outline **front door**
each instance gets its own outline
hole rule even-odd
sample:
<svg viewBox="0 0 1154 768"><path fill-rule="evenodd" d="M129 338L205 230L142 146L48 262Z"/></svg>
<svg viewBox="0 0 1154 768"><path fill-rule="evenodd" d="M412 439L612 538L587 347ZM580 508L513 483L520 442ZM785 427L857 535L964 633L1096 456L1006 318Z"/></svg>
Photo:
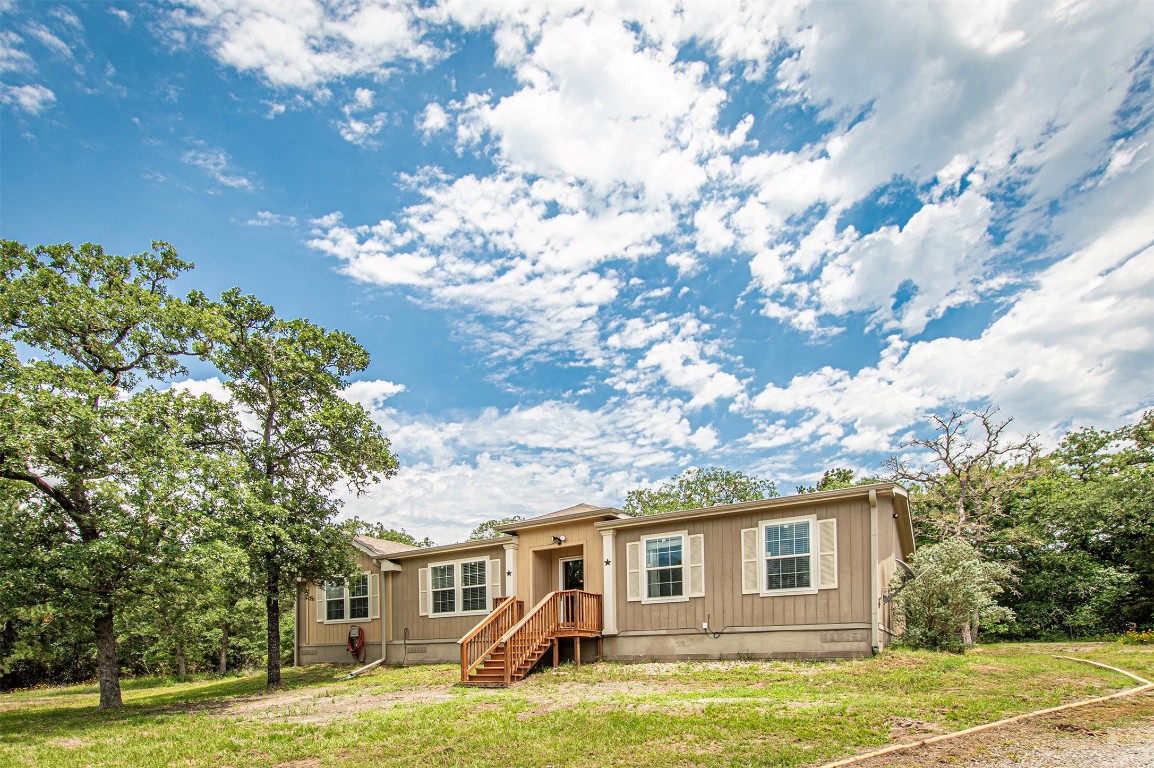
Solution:
<svg viewBox="0 0 1154 768"><path fill-rule="evenodd" d="M583 558L567 558L560 561L560 580L559 587L563 590L584 590L584 563Z"/></svg>

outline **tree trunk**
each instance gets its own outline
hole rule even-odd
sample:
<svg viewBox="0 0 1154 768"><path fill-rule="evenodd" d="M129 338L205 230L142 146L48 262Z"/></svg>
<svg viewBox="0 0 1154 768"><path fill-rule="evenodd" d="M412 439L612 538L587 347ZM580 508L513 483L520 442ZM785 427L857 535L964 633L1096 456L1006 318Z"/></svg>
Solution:
<svg viewBox="0 0 1154 768"><path fill-rule="evenodd" d="M269 556L266 560L266 574L267 652L267 688L279 687L281 681L280 638L280 605L279 598L280 564L273 558Z"/></svg>
<svg viewBox="0 0 1154 768"><path fill-rule="evenodd" d="M229 639L230 623L226 621L221 623L222 635L219 650L218 673L223 677L227 672L227 654Z"/></svg>
<svg viewBox="0 0 1154 768"><path fill-rule="evenodd" d="M177 668L178 677L183 678L187 675L187 663L183 641L178 640L176 644Z"/></svg>
<svg viewBox="0 0 1154 768"><path fill-rule="evenodd" d="M116 642L112 604L108 604L94 620L94 630L97 642L98 660L98 674L100 695L99 708L103 709L119 707L123 705L119 681L118 661L116 655Z"/></svg>

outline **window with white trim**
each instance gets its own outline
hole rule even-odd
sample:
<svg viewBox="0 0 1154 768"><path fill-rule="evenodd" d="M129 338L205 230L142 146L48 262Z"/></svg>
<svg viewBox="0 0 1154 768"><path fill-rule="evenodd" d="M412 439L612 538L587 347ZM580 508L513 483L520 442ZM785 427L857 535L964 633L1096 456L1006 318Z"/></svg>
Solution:
<svg viewBox="0 0 1154 768"><path fill-rule="evenodd" d="M480 558L449 562L435 563L419 570L421 615L440 617L488 613L490 593L497 594L500 588L498 582L501 567L499 561Z"/></svg>
<svg viewBox="0 0 1154 768"><path fill-rule="evenodd" d="M654 603L677 602L705 596L705 557L704 534L691 534L687 531L674 531L642 536L636 541L626 543L626 599L631 602Z"/></svg>
<svg viewBox="0 0 1154 768"><path fill-rule="evenodd" d="M460 563L461 577L462 612L483 611L487 610L487 579L488 559L465 562Z"/></svg>
<svg viewBox="0 0 1154 768"><path fill-rule="evenodd" d="M788 523L765 525L763 529L764 555L766 563L766 591L809 589L813 584L810 522L807 520Z"/></svg>
<svg viewBox="0 0 1154 768"><path fill-rule="evenodd" d="M837 518L818 520L815 514L790 518L759 521L757 528L741 529L742 575L742 594L758 594L764 597L785 595L816 594L819 590L836 589L838 585Z"/></svg>
<svg viewBox="0 0 1154 768"><path fill-rule="evenodd" d="M643 581L647 601L684 599L684 536L680 534L667 535L642 538L644 556L642 565L644 574Z"/></svg>
<svg viewBox="0 0 1154 768"><path fill-rule="evenodd" d="M366 620L370 618L370 574L363 573L357 579L325 583L323 590L324 602L323 621L328 622Z"/></svg>
<svg viewBox="0 0 1154 768"><path fill-rule="evenodd" d="M455 564L432 565L429 572L431 582L430 586L433 598L432 605L432 614L456 613L456 589Z"/></svg>

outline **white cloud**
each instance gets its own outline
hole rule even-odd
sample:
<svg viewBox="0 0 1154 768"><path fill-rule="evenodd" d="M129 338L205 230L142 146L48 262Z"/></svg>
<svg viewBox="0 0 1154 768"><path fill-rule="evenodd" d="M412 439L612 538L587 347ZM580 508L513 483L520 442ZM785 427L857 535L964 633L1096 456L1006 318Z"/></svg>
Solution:
<svg viewBox="0 0 1154 768"><path fill-rule="evenodd" d="M434 134L446 130L449 124L449 116L445 109L435 102L430 102L416 119L416 126L423 134L426 141Z"/></svg>
<svg viewBox="0 0 1154 768"><path fill-rule="evenodd" d="M959 403L994 402L1016 418L1020 429L1040 432L1052 442L1065 424L1113 424L1130 415L1138 404L1154 403L1154 300L1154 235L1148 222L1154 221L1154 203L1148 190L1144 204L1093 242L1038 274L1035 286L1021 295L1010 309L975 339L943 338L907 344L894 337L877 364L854 373L829 367L797 376L784 387L769 385L751 401L754 408L770 413L803 415L796 426L780 425L764 429L750 444L762 448L803 441L815 445L837 445L849 451L894 450L894 437L919 420L920 415Z"/></svg>
<svg viewBox="0 0 1154 768"><path fill-rule="evenodd" d="M298 223L296 217L289 215L277 214L267 211L258 211L255 216L244 223L248 226L258 227L281 226L295 227Z"/></svg>
<svg viewBox="0 0 1154 768"><path fill-rule="evenodd" d="M108 7L108 13L115 17L126 27L131 27L133 23L133 18L131 14L125 10L115 7Z"/></svg>
<svg viewBox="0 0 1154 768"><path fill-rule="evenodd" d="M386 124L387 113L381 112L361 118L354 116L360 112L364 112L372 109L375 101L375 94L371 89L363 88L356 88L351 101L341 108L346 120L336 122L341 137L347 141L361 147L374 147L377 143L374 138Z"/></svg>
<svg viewBox="0 0 1154 768"><path fill-rule="evenodd" d="M199 168L204 171L217 182L227 187L249 191L255 188L254 182L245 176L237 172L231 165L231 161L227 153L223 149L207 146L197 141L197 148L185 152L181 158L184 163Z"/></svg>
<svg viewBox="0 0 1154 768"><path fill-rule="evenodd" d="M27 25L24 29L25 33L36 40L59 57L70 60L74 58L72 47L44 25L34 22Z"/></svg>
<svg viewBox="0 0 1154 768"><path fill-rule="evenodd" d="M191 0L173 14L171 24L178 29L190 26L204 31L210 51L222 63L245 72L255 72L274 86L311 89L337 79L362 75L383 76L390 66L406 63L428 64L442 55L435 47L423 41L419 8L405 2L323 4L311 2L252 3L247 0Z"/></svg>
<svg viewBox="0 0 1154 768"><path fill-rule="evenodd" d="M20 48L24 41L19 35L10 30L0 30L0 73L29 71L33 69L33 63L31 57Z"/></svg>
<svg viewBox="0 0 1154 768"><path fill-rule="evenodd" d="M503 158L518 172L550 177L579 179L600 194L607 194L621 183L641 190L650 198L683 200L693 196L709 177L701 161L729 146L730 140L716 131L717 113L725 97L723 90L704 84L705 67L696 63L676 62L676 50L642 46L637 36L618 18L594 11L564 19L543 28L540 39L516 69L523 88L491 105L478 103L472 116L496 137Z"/></svg>
<svg viewBox="0 0 1154 768"><path fill-rule="evenodd" d="M55 102L56 97L53 91L46 87L38 84L18 86L11 86L0 84L0 103L13 105L32 116L38 115Z"/></svg>
<svg viewBox="0 0 1154 768"><path fill-rule="evenodd" d="M968 191L958 198L942 203L930 203L921 208L902 229L889 225L859 238L851 228L847 239L835 245L827 241L822 249L825 263L813 288L812 300L816 312L841 316L854 312L869 312L870 322L886 330L899 329L906 337L921 333L928 321L941 316L949 309L978 299L991 255L988 232L992 205L977 192ZM897 307L899 291L906 287L911 294ZM799 250L805 250L807 242L803 241Z"/></svg>

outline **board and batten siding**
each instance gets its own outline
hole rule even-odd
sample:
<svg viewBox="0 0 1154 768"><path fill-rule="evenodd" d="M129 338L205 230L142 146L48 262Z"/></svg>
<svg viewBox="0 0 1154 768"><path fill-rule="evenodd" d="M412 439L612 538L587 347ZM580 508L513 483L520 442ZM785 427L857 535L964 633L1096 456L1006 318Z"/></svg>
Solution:
<svg viewBox="0 0 1154 768"><path fill-rule="evenodd" d="M419 597L421 589L419 578L421 570L428 568L431 563L479 559L499 560L501 564L501 586L504 584L505 553L501 544L497 543L491 547L473 548L459 552L441 552L419 557L408 557L396 560L401 566L401 572L392 574L391 580L393 615L390 623L392 632L391 641L403 641L407 629L410 642L441 640L456 642L473 628L485 617L479 614L460 616L432 617L420 615ZM487 608L491 609L493 594L489 594Z"/></svg>
<svg viewBox="0 0 1154 768"><path fill-rule="evenodd" d="M600 565L602 552L602 537L594 527L594 520L580 520L540 527L528 528L521 531L517 537L518 553L518 568L517 589L518 597L526 602L526 612L538 601L549 593L559 588L559 574L558 561L563 558L580 556L584 558L585 591L603 593L603 570ZM565 536L565 543L561 546L555 545L552 536Z"/></svg>
<svg viewBox="0 0 1154 768"><path fill-rule="evenodd" d="M364 631L366 643L380 643L383 623L381 618L371 619L360 619L342 622L324 623L317 620L318 610L318 585L309 584L298 600L298 609L300 613L303 637L297 642L303 647L311 646L342 645L346 644L349 628L355 624ZM357 551L356 556L358 570L377 576L378 592L384 589L384 582L378 569L370 557ZM380 612L371 610L370 615Z"/></svg>
<svg viewBox="0 0 1154 768"><path fill-rule="evenodd" d="M870 509L867 499L834 502L801 510L793 509L675 521L665 524L616 530L617 623L619 633L671 630L700 630L706 620L712 630L745 628L861 624L870 623ZM762 522L795 517L801 514L815 514L818 520L837 519L837 587L809 595L760 596L742 594L742 529L755 528ZM626 546L642 537L678 531L704 535L705 561L705 596L684 601L646 604L626 600L627 571Z"/></svg>

